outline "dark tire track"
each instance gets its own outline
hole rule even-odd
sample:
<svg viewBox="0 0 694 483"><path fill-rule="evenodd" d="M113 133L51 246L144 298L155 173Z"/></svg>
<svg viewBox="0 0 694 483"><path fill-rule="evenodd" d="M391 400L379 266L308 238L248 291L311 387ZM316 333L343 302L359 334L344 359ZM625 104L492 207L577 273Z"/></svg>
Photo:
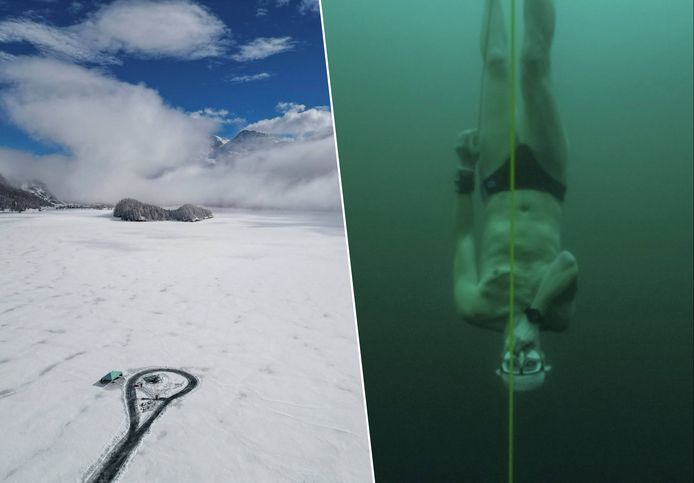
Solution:
<svg viewBox="0 0 694 483"><path fill-rule="evenodd" d="M93 483L110 482L116 478L132 452L137 446L152 424L157 419L170 403L192 391L198 384L198 378L183 370L167 368L157 368L140 371L129 378L126 383L125 389L126 405L129 418L129 427L127 433L113 448L102 464L100 469L95 470L94 474L88 481ZM167 372L177 374L187 379L187 385L178 392L168 397L159 399L161 403L153 411L150 417L138 428L140 417L137 407L137 392L134 385L141 377L154 372Z"/></svg>

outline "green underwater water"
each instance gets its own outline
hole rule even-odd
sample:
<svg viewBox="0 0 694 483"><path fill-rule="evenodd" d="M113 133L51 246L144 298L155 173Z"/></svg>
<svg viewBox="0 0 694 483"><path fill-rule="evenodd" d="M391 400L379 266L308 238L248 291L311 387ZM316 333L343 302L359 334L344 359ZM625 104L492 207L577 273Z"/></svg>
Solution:
<svg viewBox="0 0 694 483"><path fill-rule="evenodd" d="M556 0L557 28L553 52L553 82L571 146L562 236L564 246L575 254L580 267L577 313L568 332L543 336L543 347L554 368L541 391L516 395L516 482L692 481L692 123L692 0L646 1ZM506 481L507 393L494 373L501 349L501 335L462 324L455 316L452 295L454 145L458 132L476 124L481 66L479 40L483 1L418 2L389 0L323 0L323 12L374 461L377 481Z"/></svg>

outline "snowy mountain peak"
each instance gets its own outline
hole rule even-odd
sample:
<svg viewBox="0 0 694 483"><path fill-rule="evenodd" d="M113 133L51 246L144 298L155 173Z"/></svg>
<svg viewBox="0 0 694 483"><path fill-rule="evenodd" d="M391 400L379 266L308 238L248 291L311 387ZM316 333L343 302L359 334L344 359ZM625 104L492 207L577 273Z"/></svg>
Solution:
<svg viewBox="0 0 694 483"><path fill-rule="evenodd" d="M241 130L232 138L222 144L218 142L215 143L208 157L208 165L216 165L220 163L227 162L239 156L274 146L284 141L271 135L253 130Z"/></svg>
<svg viewBox="0 0 694 483"><path fill-rule="evenodd" d="M219 136L215 135L214 137L213 135L213 147L217 148L220 147L229 142L229 140L230 139Z"/></svg>

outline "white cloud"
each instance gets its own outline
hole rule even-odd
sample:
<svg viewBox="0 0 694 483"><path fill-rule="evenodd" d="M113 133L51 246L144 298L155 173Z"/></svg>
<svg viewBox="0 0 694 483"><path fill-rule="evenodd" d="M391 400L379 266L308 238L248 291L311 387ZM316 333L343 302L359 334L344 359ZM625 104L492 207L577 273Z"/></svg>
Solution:
<svg viewBox="0 0 694 483"><path fill-rule="evenodd" d="M256 74L236 76L229 78L229 82L236 83L245 83L257 81L266 79L272 77L272 74L266 72L262 72Z"/></svg>
<svg viewBox="0 0 694 483"><path fill-rule="evenodd" d="M0 22L0 43L23 41L33 44L36 48L45 53L82 62L87 61L102 63L113 63L118 61L112 55L98 51L81 39L79 34L75 28L60 29L30 20L17 19Z"/></svg>
<svg viewBox="0 0 694 483"><path fill-rule="evenodd" d="M232 58L237 61L242 62L262 59L274 55L291 50L295 47L296 43L290 36L283 37L267 38L265 37L257 38L239 48L239 52L233 55Z"/></svg>
<svg viewBox="0 0 694 483"><path fill-rule="evenodd" d="M300 0L298 7L299 12L303 14L312 13L319 13L320 11L319 0Z"/></svg>
<svg viewBox="0 0 694 483"><path fill-rule="evenodd" d="M37 174L40 174L43 178L52 180L52 184L58 186L62 186L66 184L71 174L70 158L62 155L45 155L39 156L29 153L0 146L0 175L4 176L7 180L18 185L27 181L33 181L38 179ZM95 202L101 201L94 198Z"/></svg>
<svg viewBox="0 0 694 483"><path fill-rule="evenodd" d="M189 113L190 117L197 119L208 119L220 124L245 124L246 120L240 117L235 117L227 109L216 109L208 107L195 111Z"/></svg>
<svg viewBox="0 0 694 483"><path fill-rule="evenodd" d="M332 118L331 113L328 107L315 107L307 109L305 105L289 102L279 102L276 109L283 114L278 117L262 120L249 125L246 129L250 129L278 136L287 136L295 139L304 140L322 138L332 135L333 131Z"/></svg>
<svg viewBox="0 0 694 483"><path fill-rule="evenodd" d="M45 54L79 62L108 63L118 63L117 54L125 53L145 58L168 57L190 60L224 55L228 47L229 30L220 20L204 8L187 0L169 0L158 2L148 2L141 0L118 0L99 9L81 23L66 27L55 27L27 19L13 19L0 22L0 42L29 42Z"/></svg>
<svg viewBox="0 0 694 483"><path fill-rule="evenodd" d="M256 16L259 17L267 16L268 12L267 8L259 7L256 11Z"/></svg>
<svg viewBox="0 0 694 483"><path fill-rule="evenodd" d="M100 10L89 22L94 25L98 38L107 50L112 51L122 50L151 57L164 56L188 59L196 59L222 55L224 51L224 40L227 30L221 20L199 5L185 1L145 2L131 0L116 2Z"/></svg>
<svg viewBox="0 0 694 483"><path fill-rule="evenodd" d="M13 55L5 52L0 51L0 62L7 62L12 61L16 59L16 56Z"/></svg>
<svg viewBox="0 0 694 483"><path fill-rule="evenodd" d="M86 5L82 2L78 1L72 1L69 8L73 13L77 13L84 9Z"/></svg>
<svg viewBox="0 0 694 483"><path fill-rule="evenodd" d="M319 13L320 9L319 4L319 0L297 0L296 5L297 10L303 15L310 13ZM291 3L291 0L275 0L274 4L277 8L287 6ZM263 7L269 4L268 0L259 0L259 4L267 14L267 9Z"/></svg>
<svg viewBox="0 0 694 483"><path fill-rule="evenodd" d="M305 110L306 106L302 104L291 102L278 102L275 108L278 111L282 113L293 112L301 112Z"/></svg>
<svg viewBox="0 0 694 483"><path fill-rule="evenodd" d="M0 172L9 178L21 180L38 179L44 181L57 196L69 201L99 201L114 202L123 197L132 197L162 205L176 205L189 202L211 206L228 205L234 206L285 209L339 209L340 205L334 139L326 129L323 137L315 136L330 114L323 108L312 108L286 103L282 116L256 123L268 132L296 133L297 141L271 144L268 148L209 166L204 161L209 151L211 137L219 124L214 118L227 119L231 115L225 110L205 108L196 117L166 104L157 92L142 85L132 85L107 76L98 71L55 60L39 58L20 58L0 64L0 102L9 120L35 137L63 146L66 155L35 156L24 152L0 148Z"/></svg>

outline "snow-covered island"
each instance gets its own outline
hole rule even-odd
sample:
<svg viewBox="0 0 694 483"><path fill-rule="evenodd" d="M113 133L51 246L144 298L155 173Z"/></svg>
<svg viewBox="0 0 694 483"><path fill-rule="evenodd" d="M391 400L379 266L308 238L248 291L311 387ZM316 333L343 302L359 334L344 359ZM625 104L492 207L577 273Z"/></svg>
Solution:
<svg viewBox="0 0 694 483"><path fill-rule="evenodd" d="M190 204L186 204L174 210L165 209L154 205L141 202L131 198L126 198L118 202L115 207L112 215L126 221L180 221L193 222L211 218L213 216L210 210Z"/></svg>

